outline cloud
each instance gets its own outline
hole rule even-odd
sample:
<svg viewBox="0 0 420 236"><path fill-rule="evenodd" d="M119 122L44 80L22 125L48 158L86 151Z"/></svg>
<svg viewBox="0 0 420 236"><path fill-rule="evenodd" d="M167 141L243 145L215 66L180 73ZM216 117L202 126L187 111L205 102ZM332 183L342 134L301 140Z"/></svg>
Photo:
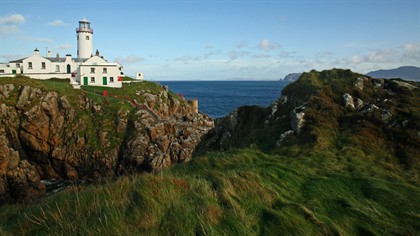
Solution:
<svg viewBox="0 0 420 236"><path fill-rule="evenodd" d="M206 46L205 44L205 49L212 49L215 47L213 45L207 44Z"/></svg>
<svg viewBox="0 0 420 236"><path fill-rule="evenodd" d="M8 16L2 17L0 19L0 24L13 25L17 24L21 24L25 22L25 17L19 14L13 14Z"/></svg>
<svg viewBox="0 0 420 236"><path fill-rule="evenodd" d="M233 50L229 52L228 51L228 55L230 59L227 63L242 57L244 57L250 54L248 51L242 51L244 50L240 51Z"/></svg>
<svg viewBox="0 0 420 236"><path fill-rule="evenodd" d="M4 34L9 34L16 33L21 31L18 27L17 25L25 22L25 17L19 14L13 14L8 16L2 17L0 19L0 33L6 35Z"/></svg>
<svg viewBox="0 0 420 236"><path fill-rule="evenodd" d="M251 57L258 59L263 58L270 58L271 56L272 55L261 53L263 54L256 54Z"/></svg>
<svg viewBox="0 0 420 236"><path fill-rule="evenodd" d="M71 45L69 44L63 44L58 46L57 45L56 50L62 51L60 50L66 50L71 48Z"/></svg>
<svg viewBox="0 0 420 236"><path fill-rule="evenodd" d="M398 56L398 52L392 49L379 49L381 50L377 50L364 57L363 61L367 63L379 63L388 62L392 60Z"/></svg>
<svg viewBox="0 0 420 236"><path fill-rule="evenodd" d="M133 64L135 63L144 61L145 59L142 57L131 55L124 57L117 57L115 60L123 64Z"/></svg>
<svg viewBox="0 0 420 236"><path fill-rule="evenodd" d="M16 33L22 31L15 25L7 25L3 26L4 25L0 26L0 33L3 34L9 34Z"/></svg>
<svg viewBox="0 0 420 236"><path fill-rule="evenodd" d="M48 22L49 25L55 27L65 26L68 25L61 20L55 20L51 22Z"/></svg>
<svg viewBox="0 0 420 236"><path fill-rule="evenodd" d="M334 54L334 52L328 51L321 51L323 52L319 52L316 56L320 58L329 58L333 56Z"/></svg>
<svg viewBox="0 0 420 236"><path fill-rule="evenodd" d="M202 59L199 57L194 57L190 55L184 55L186 56L182 56L174 59L173 61L177 62L181 62L185 64L187 64L191 62L201 61L200 60Z"/></svg>
<svg viewBox="0 0 420 236"><path fill-rule="evenodd" d="M47 43L51 43L54 41L48 38L36 37L24 37L24 39L30 41L34 42Z"/></svg>
<svg viewBox="0 0 420 236"><path fill-rule="evenodd" d="M240 49L243 48L247 47L248 45L246 41L244 40L241 41L236 44L236 48Z"/></svg>
<svg viewBox="0 0 420 236"><path fill-rule="evenodd" d="M418 63L420 60L420 44L418 43L406 43L403 47L403 57L407 58L408 59L413 59L417 61Z"/></svg>
<svg viewBox="0 0 420 236"><path fill-rule="evenodd" d="M20 54L3 54L5 55L0 55L0 58L4 60L0 60L1 61L8 61L15 60L19 58L22 58L26 55Z"/></svg>
<svg viewBox="0 0 420 236"><path fill-rule="evenodd" d="M262 40L258 46L260 50L271 51L269 50L274 50L282 47L281 46L281 45L275 42L270 42L269 40L265 39L263 40Z"/></svg>

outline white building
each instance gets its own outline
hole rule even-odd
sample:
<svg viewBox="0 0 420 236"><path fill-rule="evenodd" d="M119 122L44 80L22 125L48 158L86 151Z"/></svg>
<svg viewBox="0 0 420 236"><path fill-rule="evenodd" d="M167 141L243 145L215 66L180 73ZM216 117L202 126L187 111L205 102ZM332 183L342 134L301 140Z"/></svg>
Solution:
<svg viewBox="0 0 420 236"><path fill-rule="evenodd" d="M90 28L90 22L85 19L79 21L79 26L76 30L77 36L77 58L73 58L69 53L64 57L60 57L58 53L55 57L51 57L50 51L45 57L41 56L38 49L35 49L33 55L20 59L12 61L6 64L0 64L0 77L6 77L15 76L21 74L36 79L49 79L53 78L66 79L70 79L70 83L77 89L81 85L90 85L99 86L118 87L122 87L122 77L124 74L122 71L122 65L117 62L111 63L106 60L100 55L98 49L94 56L92 52L93 29Z"/></svg>

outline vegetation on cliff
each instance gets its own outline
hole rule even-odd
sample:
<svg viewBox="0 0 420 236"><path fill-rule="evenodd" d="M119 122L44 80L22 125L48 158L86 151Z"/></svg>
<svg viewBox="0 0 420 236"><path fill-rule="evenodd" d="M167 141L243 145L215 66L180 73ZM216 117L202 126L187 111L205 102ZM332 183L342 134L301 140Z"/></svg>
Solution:
<svg viewBox="0 0 420 236"><path fill-rule="evenodd" d="M1 78L0 83L0 167L0 201L28 200L44 193L45 188L41 180L58 179L81 180L101 180L131 172L154 171L177 162L189 160L199 139L213 124L211 119L199 113L186 101L157 84L148 82L126 84L120 89L93 87L84 87L80 90L74 90L66 80L33 80L23 77L15 78Z"/></svg>
<svg viewBox="0 0 420 236"><path fill-rule="evenodd" d="M282 91L282 96L268 108L252 107L242 107L216 122L215 126L195 149L197 156L187 163L182 163L155 173L122 177L117 180L100 185L70 187L62 192L48 196L39 203L4 206L0 208L0 233L5 234L56 234L165 235L169 234L194 235L258 235L417 235L420 229L419 147L420 87L418 83L396 80L375 80L347 70L334 70L304 73L297 82L291 84Z"/></svg>

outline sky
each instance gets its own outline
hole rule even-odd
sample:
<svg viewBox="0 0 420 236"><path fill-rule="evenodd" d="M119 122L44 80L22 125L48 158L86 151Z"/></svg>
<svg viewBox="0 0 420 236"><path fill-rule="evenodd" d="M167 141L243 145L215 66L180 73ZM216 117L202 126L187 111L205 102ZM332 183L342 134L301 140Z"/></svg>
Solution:
<svg viewBox="0 0 420 236"><path fill-rule="evenodd" d="M6 62L31 55L37 47L44 56L49 49L55 56L57 52L62 56L69 54L77 56L76 28L79 20L85 18L90 21L93 29L93 49L98 51L109 61L119 61L124 67L124 72L131 77L137 72L142 72L147 80L226 80L239 79L278 80L290 73L337 68L347 68L360 73L366 73L373 70L395 68L408 65L420 67L420 0L281 0L261 1L184 0L180 1L162 0L149 1L123 0L55 0L0 0L0 62Z"/></svg>

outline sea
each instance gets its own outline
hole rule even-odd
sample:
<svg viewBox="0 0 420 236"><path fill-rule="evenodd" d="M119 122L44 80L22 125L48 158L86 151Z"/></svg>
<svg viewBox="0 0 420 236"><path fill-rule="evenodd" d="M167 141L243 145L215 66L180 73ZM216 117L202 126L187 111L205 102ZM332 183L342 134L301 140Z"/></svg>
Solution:
<svg viewBox="0 0 420 236"><path fill-rule="evenodd" d="M169 86L169 90L188 99L198 99L200 112L204 113L213 118L217 118L225 116L238 107L246 105L257 105L266 107L273 103L281 94L281 90L290 82L286 81L159 81L160 84Z"/></svg>

